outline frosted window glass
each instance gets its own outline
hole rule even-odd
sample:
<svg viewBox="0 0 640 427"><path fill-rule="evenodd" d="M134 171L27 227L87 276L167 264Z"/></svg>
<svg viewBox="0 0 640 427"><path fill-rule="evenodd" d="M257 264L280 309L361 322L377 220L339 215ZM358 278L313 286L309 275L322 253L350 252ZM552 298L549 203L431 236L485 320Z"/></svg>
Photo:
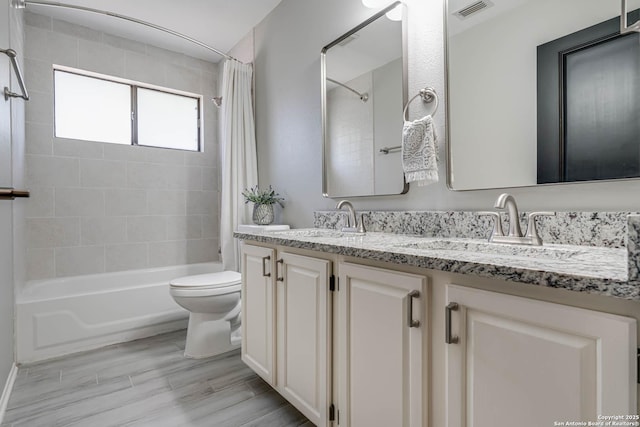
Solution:
<svg viewBox="0 0 640 427"><path fill-rule="evenodd" d="M55 137L74 139L122 144L131 144L131 90L129 85L104 80L56 70L54 74L55 78Z"/></svg>
<svg viewBox="0 0 640 427"><path fill-rule="evenodd" d="M199 147L199 132L198 128L199 104L199 99L190 97L146 89L138 88L137 97L138 123L138 145L198 151Z"/></svg>

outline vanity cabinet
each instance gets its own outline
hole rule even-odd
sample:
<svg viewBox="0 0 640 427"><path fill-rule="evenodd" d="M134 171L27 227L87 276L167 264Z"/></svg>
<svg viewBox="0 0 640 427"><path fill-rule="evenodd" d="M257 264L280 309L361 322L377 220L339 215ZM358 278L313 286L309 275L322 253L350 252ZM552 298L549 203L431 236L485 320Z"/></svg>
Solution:
<svg viewBox="0 0 640 427"><path fill-rule="evenodd" d="M317 426L366 427L387 426L419 427L426 426L426 377L428 362L426 350L428 321L425 312L427 294L425 276L347 263L338 263L339 278L335 280L332 261L244 243L242 253L243 361L272 386Z"/></svg>
<svg viewBox="0 0 640 427"><path fill-rule="evenodd" d="M336 294L337 302L336 324L337 346L335 353L337 361L337 389L340 426L359 427L388 426L417 427L426 425L426 377L428 358L425 350L428 326L423 308L427 306L426 277L418 275L347 263L339 263L339 289Z"/></svg>
<svg viewBox="0 0 640 427"><path fill-rule="evenodd" d="M268 383L274 385L275 379L275 278L272 273L274 269L275 250L268 248L250 245L243 245L242 254L242 297L241 301L242 319L242 342L241 357L246 364Z"/></svg>
<svg viewBox="0 0 640 427"><path fill-rule="evenodd" d="M598 415L635 414L635 379L631 374L635 360L635 319L493 292L447 284L446 339L446 398L447 427L504 427L516 425L526 427L553 426L555 422L578 421L598 421Z"/></svg>
<svg viewBox="0 0 640 427"><path fill-rule="evenodd" d="M462 427L553 426L555 422L598 420L597 416L637 414L636 324L639 317L634 302L608 300L577 294L572 296L554 289L526 286L502 280L364 260L352 257L258 243L244 243L242 252L243 272L243 360L317 426L364 427Z"/></svg>
<svg viewBox="0 0 640 427"><path fill-rule="evenodd" d="M331 357L331 301L330 294L331 261L298 255L259 246L243 245L242 256L242 309L243 315L242 360L315 424L319 426L328 425L329 416Z"/></svg>

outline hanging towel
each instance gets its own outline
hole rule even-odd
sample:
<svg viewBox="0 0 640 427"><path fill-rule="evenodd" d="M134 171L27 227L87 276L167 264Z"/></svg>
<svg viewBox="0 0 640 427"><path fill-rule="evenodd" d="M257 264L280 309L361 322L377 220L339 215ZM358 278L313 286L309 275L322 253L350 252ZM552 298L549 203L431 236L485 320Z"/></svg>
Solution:
<svg viewBox="0 0 640 427"><path fill-rule="evenodd" d="M402 149L402 161L406 182L417 182L419 186L422 186L438 182L437 150L436 135L432 117L428 115L423 118L413 121L405 121L403 128Z"/></svg>

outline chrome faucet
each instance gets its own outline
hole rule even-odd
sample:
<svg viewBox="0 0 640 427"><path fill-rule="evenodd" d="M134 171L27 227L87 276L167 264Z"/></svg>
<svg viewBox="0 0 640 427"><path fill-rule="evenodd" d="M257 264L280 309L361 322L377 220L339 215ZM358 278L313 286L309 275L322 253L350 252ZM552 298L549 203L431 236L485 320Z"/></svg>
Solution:
<svg viewBox="0 0 640 427"><path fill-rule="evenodd" d="M356 212L351 203L347 200L342 200L336 205L336 209L340 210L344 206L348 209L347 226L341 229L342 232L350 232L364 234L366 231L363 222L363 218L361 213L359 221L355 218L357 217Z"/></svg>
<svg viewBox="0 0 640 427"><path fill-rule="evenodd" d="M500 213L498 212L479 212L480 215L491 215L494 219L494 226L488 242L513 244L536 245L542 245L542 240L538 235L535 223L535 218L542 215L555 216L555 212L533 212L528 215L527 233L523 236L520 225L519 215L516 202L514 197L507 193L503 193L498 198L495 203L494 207L500 209L507 209L509 220L509 228L508 235L504 234Z"/></svg>

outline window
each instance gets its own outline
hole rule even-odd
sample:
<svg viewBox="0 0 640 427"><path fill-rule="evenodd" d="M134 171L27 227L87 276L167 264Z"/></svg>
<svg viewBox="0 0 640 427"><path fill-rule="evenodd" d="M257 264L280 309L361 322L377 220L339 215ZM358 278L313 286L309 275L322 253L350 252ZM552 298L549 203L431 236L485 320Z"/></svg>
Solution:
<svg viewBox="0 0 640 427"><path fill-rule="evenodd" d="M84 74L80 70L54 69L54 89L55 137L111 143L147 146L195 151L200 151L200 114L201 97L161 88L157 88L88 73Z"/></svg>

